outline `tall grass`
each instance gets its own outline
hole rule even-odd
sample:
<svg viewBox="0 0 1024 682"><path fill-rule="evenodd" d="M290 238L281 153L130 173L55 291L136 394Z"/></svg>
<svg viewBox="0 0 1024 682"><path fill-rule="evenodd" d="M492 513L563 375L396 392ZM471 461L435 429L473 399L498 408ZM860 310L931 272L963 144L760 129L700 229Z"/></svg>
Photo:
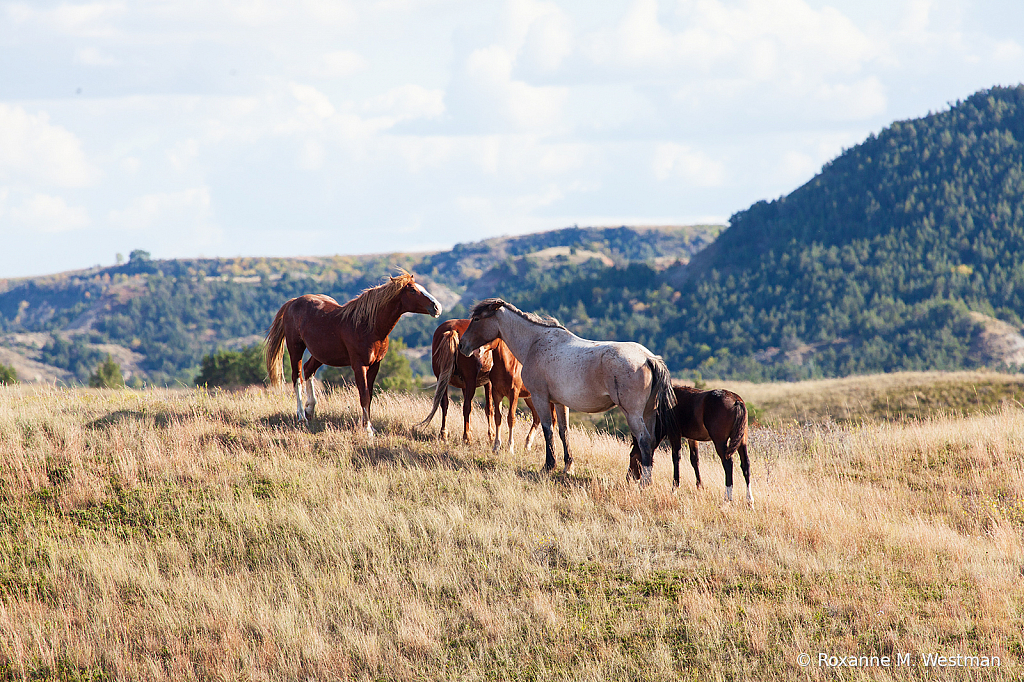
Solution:
<svg viewBox="0 0 1024 682"><path fill-rule="evenodd" d="M721 465L703 445L705 490L696 491L687 469L681 490L673 495L668 453L657 453L654 486L642 492L625 480L627 444L613 437L574 428L569 432L578 471L571 477L541 474L542 451L493 454L484 442L483 417L474 413L475 444L437 441L435 431L412 428L429 410L429 399L386 394L374 400L375 440L356 433L359 401L354 391L330 392L310 430L293 424L290 393L261 392L51 390L0 388L0 676L9 679L462 679L475 680L934 679L937 669L920 667L919 653L1000 656L1002 667L971 670L972 679L1021 678L1024 556L1024 411L1009 408L977 417L845 426L832 424L754 430L751 438L756 508L724 504ZM840 670L798 665L799 653L842 655L914 655L915 667ZM530 422L522 418L517 429L520 443Z"/></svg>

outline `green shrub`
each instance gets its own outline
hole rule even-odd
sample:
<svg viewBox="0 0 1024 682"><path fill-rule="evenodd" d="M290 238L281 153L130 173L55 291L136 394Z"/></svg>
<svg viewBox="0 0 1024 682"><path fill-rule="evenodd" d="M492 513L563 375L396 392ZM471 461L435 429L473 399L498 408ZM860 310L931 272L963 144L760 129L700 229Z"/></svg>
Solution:
<svg viewBox="0 0 1024 682"><path fill-rule="evenodd" d="M203 358L199 375L194 379L197 386L216 386L233 388L262 383L266 375L262 343L257 343L238 351L220 350Z"/></svg>
<svg viewBox="0 0 1024 682"><path fill-rule="evenodd" d="M105 359L89 377L89 386L95 388L124 388L125 384L121 369L108 353Z"/></svg>
<svg viewBox="0 0 1024 682"><path fill-rule="evenodd" d="M12 365L8 365L0 363L0 385L8 385L18 383L17 374L15 369Z"/></svg>

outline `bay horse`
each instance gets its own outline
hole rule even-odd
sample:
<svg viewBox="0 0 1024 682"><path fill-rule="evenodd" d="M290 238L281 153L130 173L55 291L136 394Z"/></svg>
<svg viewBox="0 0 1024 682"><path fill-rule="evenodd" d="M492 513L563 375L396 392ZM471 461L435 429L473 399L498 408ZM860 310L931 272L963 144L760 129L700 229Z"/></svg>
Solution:
<svg viewBox="0 0 1024 682"><path fill-rule="evenodd" d="M460 343L460 351L465 355L496 338L502 339L522 365L522 380L539 411L546 447L545 471L555 468L551 413L556 413L564 454L565 473L571 473L573 461L568 448L566 408L590 413L603 412L618 404L626 416L628 425L641 450L641 486L650 484L653 461L653 434L655 422L661 423L665 433L671 432L675 399L668 370L663 360L638 343L626 342L602 342L583 339L570 332L553 318L527 313L498 298L491 298L477 303L471 314L471 322Z"/></svg>
<svg viewBox="0 0 1024 682"><path fill-rule="evenodd" d="M675 417L675 428L666 434L660 428L655 431L655 447L667 436L672 449L674 473L673 487L678 488L680 481L680 461L681 441L684 437L688 442L691 463L696 476L696 487L703 487L700 474L697 441L711 441L722 462L725 474L726 500L732 502L733 482L733 454L739 452L741 468L747 485L747 502L753 507L753 498L750 480L749 460L747 450L748 417L744 399L736 393L723 389L706 391L687 386L675 385L673 389L676 398ZM635 440L630 455L629 475L636 479L641 477L639 451Z"/></svg>
<svg viewBox="0 0 1024 682"><path fill-rule="evenodd" d="M458 352L459 340L470 324L469 319L451 319L438 326L432 338L432 368L437 380L434 399L430 413L418 426L429 424L439 406L441 410L441 437L447 437L446 417L449 402L448 391L449 384L463 390L464 442L470 442L470 418L473 397L477 387L484 387L485 406L488 422L488 440L492 441L495 453L501 448L501 400L508 397L510 405L508 417L509 451L514 450L513 433L515 412L519 397L524 397L535 419L525 443L528 450L541 423L528 393L523 387L521 377L521 366L502 341L497 339L476 349L469 357Z"/></svg>
<svg viewBox="0 0 1024 682"><path fill-rule="evenodd" d="M401 315L408 312L426 314L439 317L442 311L441 304L424 288L414 281L414 275L404 271L383 284L366 289L344 305L339 305L332 297L321 294L308 294L288 300L279 310L267 334L265 346L266 369L272 385L280 385L283 381L282 357L286 346L289 354L299 422L306 422L313 417L317 400L312 381L316 371L323 365L352 367L362 410L360 425L371 437L374 433L370 420L370 406L374 382L389 345L389 336ZM303 367L301 360L306 349L310 352L310 358ZM304 406L303 385L307 394Z"/></svg>

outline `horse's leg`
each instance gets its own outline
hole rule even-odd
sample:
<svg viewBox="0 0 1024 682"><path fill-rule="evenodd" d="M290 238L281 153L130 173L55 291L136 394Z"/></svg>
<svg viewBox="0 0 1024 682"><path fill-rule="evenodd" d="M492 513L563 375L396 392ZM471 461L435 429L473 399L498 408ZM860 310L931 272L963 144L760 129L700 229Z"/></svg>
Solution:
<svg viewBox="0 0 1024 682"><path fill-rule="evenodd" d="M646 425L641 410L630 412L623 409L626 414L627 422L634 438L639 446L640 456L640 486L645 487L651 484L653 466L653 456L654 446L653 439Z"/></svg>
<svg viewBox="0 0 1024 682"><path fill-rule="evenodd" d="M471 442L470 429L470 417L472 408L472 404L475 393L475 382L471 383L467 380L463 390L464 399L463 403L464 431L463 442L467 443Z"/></svg>
<svg viewBox="0 0 1024 682"><path fill-rule="evenodd" d="M370 422L370 405L372 398L373 383L379 369L379 362L369 366L353 365L355 381L359 393L362 412L360 426L364 429L368 436L372 437L375 433Z"/></svg>
<svg viewBox="0 0 1024 682"><path fill-rule="evenodd" d="M500 407L493 401L493 383L489 382L483 385L485 400L485 411L487 419L488 438L488 442L495 442L495 433L494 428L495 412L500 420Z"/></svg>
<svg viewBox="0 0 1024 682"><path fill-rule="evenodd" d="M726 441L714 441L715 448L722 462L725 475L725 482L726 488L725 499L728 503L732 501L733 483L733 458L730 456L726 456Z"/></svg>
<svg viewBox="0 0 1024 682"><path fill-rule="evenodd" d="M525 401L531 412L532 416L532 423L525 442L524 449L528 451L532 448L533 443L541 423L538 411L536 409L532 397L525 398Z"/></svg>
<svg viewBox="0 0 1024 682"><path fill-rule="evenodd" d="M315 358L311 357L305 364L303 370L303 374L305 378L305 387L307 393L304 412L306 420L312 420L314 416L317 401L314 378L316 372L323 363Z"/></svg>
<svg viewBox="0 0 1024 682"><path fill-rule="evenodd" d="M567 410L565 406L561 404L557 404L553 407L557 414L558 427L559 435L562 441L564 454L564 473L568 475L572 472L573 460L570 455L567 434Z"/></svg>
<svg viewBox="0 0 1024 682"><path fill-rule="evenodd" d="M446 420L449 403L449 397L446 389L441 398L440 404L442 417L441 420L441 426L440 437L445 440L447 439L448 432L447 434Z"/></svg>
<svg viewBox="0 0 1024 682"><path fill-rule="evenodd" d="M366 426L367 432L370 436L376 435L371 425L370 416L370 407L373 397L375 380L380 368L381 362L379 360L367 367L367 395L365 411Z"/></svg>
<svg viewBox="0 0 1024 682"><path fill-rule="evenodd" d="M553 470L555 466L552 425L553 417L553 408L549 402L547 394L534 393L532 397L535 403L544 406L537 414L539 417L545 441L545 461L544 470L549 471Z"/></svg>
<svg viewBox="0 0 1024 682"><path fill-rule="evenodd" d="M680 464L682 439L680 433L674 433L669 435L669 440L672 452L673 464L673 491L678 490L680 483Z"/></svg>
<svg viewBox="0 0 1024 682"><path fill-rule="evenodd" d="M746 496L748 504L753 508L754 502L751 485L749 460L746 445L745 443L739 446L738 449L740 456L741 469L745 479L747 487L747 494Z"/></svg>
<svg viewBox="0 0 1024 682"><path fill-rule="evenodd" d="M296 412L297 418L300 422L305 422L303 385L302 376L302 365L301 360L306 348L300 339L286 339L286 343L292 370L292 377L293 387L295 392L297 408Z"/></svg>
<svg viewBox="0 0 1024 682"><path fill-rule="evenodd" d="M703 487L699 471L699 462L698 445L696 441L688 438L688 443L690 454L690 461L695 473L696 481L696 487L701 488Z"/></svg>
<svg viewBox="0 0 1024 682"><path fill-rule="evenodd" d="M491 394L493 410L494 432L492 451L496 453L500 450L502 444L500 435L501 431L502 416L501 405L502 400L500 396L495 395L493 389L493 383L489 385L492 387Z"/></svg>
<svg viewBox="0 0 1024 682"><path fill-rule="evenodd" d="M639 446L635 437L633 437L629 458L629 464L627 470L627 479L639 480L641 476L640 453Z"/></svg>
<svg viewBox="0 0 1024 682"><path fill-rule="evenodd" d="M507 418L508 426L508 450L510 453L514 452L514 447L513 432L519 396L519 390L514 386L512 386L508 397L509 403Z"/></svg>

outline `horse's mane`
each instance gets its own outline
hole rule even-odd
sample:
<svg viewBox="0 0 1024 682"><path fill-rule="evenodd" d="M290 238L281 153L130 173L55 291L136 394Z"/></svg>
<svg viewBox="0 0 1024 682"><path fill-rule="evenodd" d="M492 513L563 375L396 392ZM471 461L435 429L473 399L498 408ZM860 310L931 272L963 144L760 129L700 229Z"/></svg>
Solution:
<svg viewBox="0 0 1024 682"><path fill-rule="evenodd" d="M413 275L401 269L399 276L391 277L389 281L375 287L371 287L366 289L342 306L338 313L340 320L350 322L355 326L371 323L377 316L381 308L396 298L404 287L413 281Z"/></svg>
<svg viewBox="0 0 1024 682"><path fill-rule="evenodd" d="M480 317L491 317L499 308L504 307L528 321L534 324L545 327L565 329L556 318L549 316L543 316L530 312L522 311L512 304L505 301L499 298L490 298L479 302L473 309L470 315L471 318Z"/></svg>

